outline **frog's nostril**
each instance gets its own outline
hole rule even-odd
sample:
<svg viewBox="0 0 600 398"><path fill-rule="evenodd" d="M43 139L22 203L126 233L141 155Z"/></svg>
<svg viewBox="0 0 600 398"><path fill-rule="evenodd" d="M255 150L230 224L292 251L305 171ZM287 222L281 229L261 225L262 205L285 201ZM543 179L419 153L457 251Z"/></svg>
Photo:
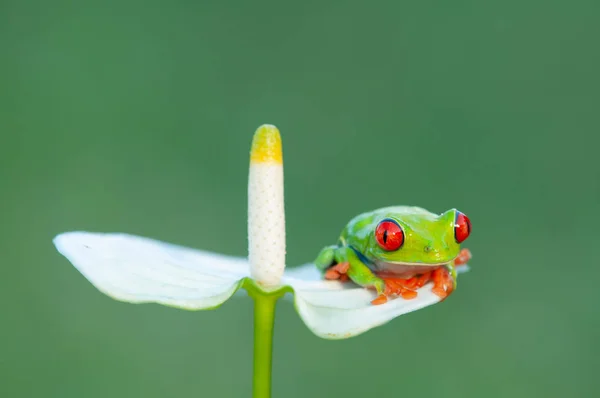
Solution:
<svg viewBox="0 0 600 398"><path fill-rule="evenodd" d="M425 252L428 253L433 249L431 245L427 245L429 246L425 246L424 249Z"/></svg>

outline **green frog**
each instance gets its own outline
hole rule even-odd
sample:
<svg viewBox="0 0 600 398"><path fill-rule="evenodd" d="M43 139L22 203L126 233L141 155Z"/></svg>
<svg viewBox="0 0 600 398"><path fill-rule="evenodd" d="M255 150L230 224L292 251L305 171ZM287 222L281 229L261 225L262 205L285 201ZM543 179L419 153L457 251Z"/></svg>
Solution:
<svg viewBox="0 0 600 398"><path fill-rule="evenodd" d="M472 256L467 249L461 249L461 243L467 239L471 232L471 222L465 214L455 209L451 209L439 215L418 207L402 206L392 206L357 215L343 229L337 245L324 247L315 261L315 265L322 271L326 279L344 281L349 280L361 286L375 289L378 295L371 303L375 305L386 303L391 297L400 296L404 299L412 299L418 296L417 290L429 282L433 282L432 292L444 300L455 290L457 279L456 267L464 265Z"/></svg>

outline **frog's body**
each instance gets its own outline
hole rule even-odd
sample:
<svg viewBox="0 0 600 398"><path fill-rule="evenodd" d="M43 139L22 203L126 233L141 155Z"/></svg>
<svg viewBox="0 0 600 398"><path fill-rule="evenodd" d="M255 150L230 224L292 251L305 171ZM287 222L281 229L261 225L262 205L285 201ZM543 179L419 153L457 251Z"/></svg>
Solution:
<svg viewBox="0 0 600 398"><path fill-rule="evenodd" d="M456 280L455 263L465 262L469 252L461 252L460 243L468 237L471 228L469 219L463 214L454 209L449 210L440 215L435 214L419 207L395 206L364 213L352 219L343 230L336 246L328 246L321 251L315 263L324 272L327 279L348 278L359 285L376 289L379 295L374 304L385 303L390 295L400 295L407 299L416 297L416 289L433 279L435 293L444 298L455 288Z"/></svg>

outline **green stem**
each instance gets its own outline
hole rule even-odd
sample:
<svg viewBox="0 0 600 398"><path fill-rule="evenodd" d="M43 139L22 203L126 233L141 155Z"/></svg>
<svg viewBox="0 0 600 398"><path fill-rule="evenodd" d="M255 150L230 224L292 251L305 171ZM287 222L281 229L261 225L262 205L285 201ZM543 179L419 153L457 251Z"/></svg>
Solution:
<svg viewBox="0 0 600 398"><path fill-rule="evenodd" d="M257 294L253 296L255 305L254 310L254 368L253 391L253 398L270 398L271 394L272 347L274 325L275 307L279 296Z"/></svg>

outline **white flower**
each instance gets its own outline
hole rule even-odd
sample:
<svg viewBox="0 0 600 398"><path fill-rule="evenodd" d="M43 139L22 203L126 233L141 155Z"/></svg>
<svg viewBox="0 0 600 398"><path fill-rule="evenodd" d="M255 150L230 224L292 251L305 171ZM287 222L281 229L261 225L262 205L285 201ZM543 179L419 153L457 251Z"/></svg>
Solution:
<svg viewBox="0 0 600 398"><path fill-rule="evenodd" d="M388 322L394 318L439 302L440 298L431 292L432 284L428 284L419 289L417 298L410 300L398 298L381 305L371 305L376 293L350 283L324 280L314 265L308 264L285 271L285 223L283 201L283 169L279 131L273 126L266 125L259 128L255 134L252 147L249 180L249 259L239 258L183 247L146 238L118 233L69 232L58 235L54 240L55 247L99 290L117 300L133 303L156 303L189 310L213 309L227 300L241 287L272 293L285 291L293 294L296 309L310 330L320 337L334 339L351 337Z"/></svg>
<svg viewBox="0 0 600 398"><path fill-rule="evenodd" d="M281 140L279 132L275 126L269 125L263 125L255 133L250 154L250 166L248 188L248 229L249 257L251 276L263 286L278 286L285 270L285 222L283 184L283 164Z"/></svg>

